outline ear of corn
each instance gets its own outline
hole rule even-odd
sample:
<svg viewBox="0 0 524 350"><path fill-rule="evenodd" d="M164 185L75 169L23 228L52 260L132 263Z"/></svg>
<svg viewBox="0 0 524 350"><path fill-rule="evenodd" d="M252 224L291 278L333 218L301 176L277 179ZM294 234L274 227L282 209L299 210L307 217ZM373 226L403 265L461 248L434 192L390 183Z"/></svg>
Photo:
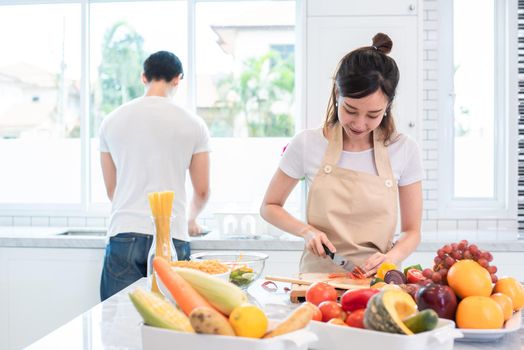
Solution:
<svg viewBox="0 0 524 350"><path fill-rule="evenodd" d="M166 300L155 294L144 290L140 288L136 288L133 292L129 293L130 298L135 307L142 317L145 323L151 326L179 331L193 333L195 332L188 318L184 313L180 311L172 304Z"/></svg>
<svg viewBox="0 0 524 350"><path fill-rule="evenodd" d="M228 316L235 307L248 302L247 295L237 286L229 282L223 280L217 277L198 270L186 268L174 268L177 273L185 280L201 295L214 307L219 311Z"/></svg>

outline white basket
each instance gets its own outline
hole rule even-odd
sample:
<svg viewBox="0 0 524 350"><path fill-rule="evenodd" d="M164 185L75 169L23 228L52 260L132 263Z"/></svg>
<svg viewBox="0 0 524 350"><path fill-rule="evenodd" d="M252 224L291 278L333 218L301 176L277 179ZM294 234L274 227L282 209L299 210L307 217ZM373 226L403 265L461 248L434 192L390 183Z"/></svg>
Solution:
<svg viewBox="0 0 524 350"><path fill-rule="evenodd" d="M257 339L241 337L214 335L209 335L180 332L159 328L142 325L142 340L143 350L187 349L194 350L224 349L231 350L306 350L310 344L318 339L314 333L306 329L304 329L273 338L267 339Z"/></svg>
<svg viewBox="0 0 524 350"><path fill-rule="evenodd" d="M455 338L459 338L463 336L461 332L455 328L454 322L446 319L439 319L439 323L434 330L413 335L410 336L342 326L313 321L308 327L312 331L318 336L318 341L310 345L310 349L325 350L345 350L349 349L368 350L386 349L391 350L452 350Z"/></svg>

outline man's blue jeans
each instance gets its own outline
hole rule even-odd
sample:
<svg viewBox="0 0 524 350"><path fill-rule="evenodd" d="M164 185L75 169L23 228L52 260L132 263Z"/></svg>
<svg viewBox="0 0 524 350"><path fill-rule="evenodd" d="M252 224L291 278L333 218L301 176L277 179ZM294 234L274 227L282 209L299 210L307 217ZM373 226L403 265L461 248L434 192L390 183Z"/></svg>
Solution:
<svg viewBox="0 0 524 350"><path fill-rule="evenodd" d="M120 233L115 236L111 237L106 249L101 279L100 290L101 301L103 301L133 283L137 280L147 275L147 258L153 239L152 235L136 233ZM173 239L174 246L179 260L189 260L190 252L190 246L189 242L176 239Z"/></svg>

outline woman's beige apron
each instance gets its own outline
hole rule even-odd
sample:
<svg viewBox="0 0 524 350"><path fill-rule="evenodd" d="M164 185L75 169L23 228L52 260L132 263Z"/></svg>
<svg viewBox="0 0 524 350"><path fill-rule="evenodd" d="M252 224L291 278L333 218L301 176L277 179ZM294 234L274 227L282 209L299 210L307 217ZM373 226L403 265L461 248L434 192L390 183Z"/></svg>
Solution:
<svg viewBox="0 0 524 350"><path fill-rule="evenodd" d="M336 248L336 254L345 257L357 265L362 265L368 257L377 252L385 253L391 249L393 237L397 222L398 194L397 182L394 177L387 150L377 131L373 132L373 149L375 165L378 175L374 175L337 167L343 148L343 130L338 122L333 128L330 137L327 150L318 172L314 179L308 194L307 219L309 224L324 232ZM300 263L300 272L326 272L345 271L340 267L334 265L331 259L318 257L305 248Z"/></svg>

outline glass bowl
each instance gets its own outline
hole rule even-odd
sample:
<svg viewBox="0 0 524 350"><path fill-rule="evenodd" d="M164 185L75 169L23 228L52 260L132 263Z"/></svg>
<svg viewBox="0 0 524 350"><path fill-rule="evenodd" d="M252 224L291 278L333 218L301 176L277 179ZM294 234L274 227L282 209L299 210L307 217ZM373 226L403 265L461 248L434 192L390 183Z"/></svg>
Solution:
<svg viewBox="0 0 524 350"><path fill-rule="evenodd" d="M247 288L262 274L268 255L263 253L255 252L225 251L213 251L211 252L204 252L192 254L189 259L196 261L209 260L217 260L225 264L230 268L229 281L243 289Z"/></svg>

